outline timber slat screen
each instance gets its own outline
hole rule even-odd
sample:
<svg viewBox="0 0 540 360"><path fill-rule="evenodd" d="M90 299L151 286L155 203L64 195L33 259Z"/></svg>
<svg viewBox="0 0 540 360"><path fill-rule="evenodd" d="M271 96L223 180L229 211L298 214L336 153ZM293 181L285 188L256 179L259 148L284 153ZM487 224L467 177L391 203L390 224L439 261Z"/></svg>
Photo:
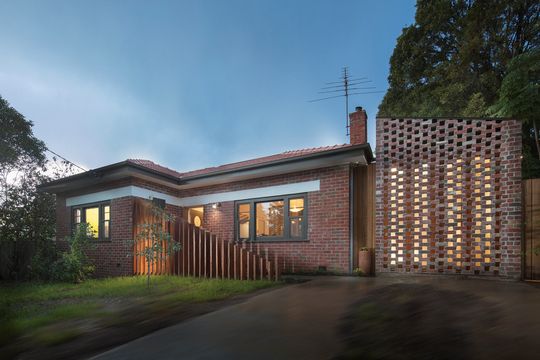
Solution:
<svg viewBox="0 0 540 360"><path fill-rule="evenodd" d="M261 248L258 244L234 243L217 238L217 236L202 228L197 227L178 217L174 223L164 223L174 240L181 245L181 250L163 260L159 260L150 267L150 272L155 275L169 274L173 275L246 280L266 279L271 280L278 280L280 276L277 254L271 255L268 250ZM135 226L151 219L147 205L139 203L134 209L135 221ZM147 274L146 261L143 256L134 254L134 274L138 275ZM135 242L135 250L140 250L146 245L141 242Z"/></svg>
<svg viewBox="0 0 540 360"><path fill-rule="evenodd" d="M523 182L524 228L524 234L523 238L524 244L523 248L524 260L524 278L527 280L540 280L540 179L530 179Z"/></svg>

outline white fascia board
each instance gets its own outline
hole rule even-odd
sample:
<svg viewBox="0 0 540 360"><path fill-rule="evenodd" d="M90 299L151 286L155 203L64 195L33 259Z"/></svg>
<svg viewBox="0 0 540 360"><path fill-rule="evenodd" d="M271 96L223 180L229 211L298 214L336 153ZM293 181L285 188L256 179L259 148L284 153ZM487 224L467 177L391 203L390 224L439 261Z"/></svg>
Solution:
<svg viewBox="0 0 540 360"><path fill-rule="evenodd" d="M98 202L129 196L133 196L147 199L158 198L164 199L168 203L173 205L180 206L180 199L176 197L159 192L135 186L127 186L83 195L72 197L66 199L66 206L73 206Z"/></svg>
<svg viewBox="0 0 540 360"><path fill-rule="evenodd" d="M177 206L195 206L213 203L259 198L317 191L320 191L320 180L309 181L243 190L217 193L181 198L173 196L160 192L132 185L78 196L70 197L66 199L66 206L73 206L87 204L109 200L122 197L131 196L147 199L158 198L164 199L166 203Z"/></svg>
<svg viewBox="0 0 540 360"><path fill-rule="evenodd" d="M225 192L189 197L185 197L180 199L181 206L194 206L222 202L243 200L255 198L259 198L292 194L316 191L320 191L320 180L309 181L280 185L235 191Z"/></svg>

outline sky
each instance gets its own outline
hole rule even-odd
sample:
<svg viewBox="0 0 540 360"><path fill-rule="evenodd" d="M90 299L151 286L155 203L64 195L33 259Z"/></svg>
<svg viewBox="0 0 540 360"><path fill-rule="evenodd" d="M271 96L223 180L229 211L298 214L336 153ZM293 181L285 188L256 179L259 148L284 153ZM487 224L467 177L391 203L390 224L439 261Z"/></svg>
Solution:
<svg viewBox="0 0 540 360"><path fill-rule="evenodd" d="M343 67L347 65L353 77L368 77L376 91L386 91L390 56L403 27L414 23L415 2L411 0L344 0L324 1L234 0L150 1L118 0L56 1L0 0L0 95L34 124L34 133L52 150L87 169L95 168L130 158L145 158L180 171L202 168L295 149L345 143L345 105L343 97L314 103L308 101L322 97L318 92L328 82L338 81ZM363 106L368 114L368 140L375 149L375 115L385 92L353 96L350 100L350 112L357 106Z"/></svg>

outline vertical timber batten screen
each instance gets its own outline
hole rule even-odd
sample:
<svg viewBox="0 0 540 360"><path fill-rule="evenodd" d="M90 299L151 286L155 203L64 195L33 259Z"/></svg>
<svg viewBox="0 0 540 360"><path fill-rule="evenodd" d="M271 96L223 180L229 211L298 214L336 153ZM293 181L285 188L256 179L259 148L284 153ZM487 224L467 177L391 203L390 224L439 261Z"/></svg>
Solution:
<svg viewBox="0 0 540 360"><path fill-rule="evenodd" d="M379 118L377 123L376 271L381 272L401 272L488 275L498 275L519 279L521 270L521 123L515 120L424 119L401 119Z"/></svg>
<svg viewBox="0 0 540 360"><path fill-rule="evenodd" d="M524 269L523 274L525 280L540 280L540 179L529 179L523 181L524 217L524 244L523 248L524 260Z"/></svg>
<svg viewBox="0 0 540 360"><path fill-rule="evenodd" d="M266 279L271 280L278 280L280 276L277 254L270 254L267 248L261 253L258 246L256 253L252 248L248 249L245 243L240 244L222 240L205 229L193 225L181 218L177 218L174 223L164 221L163 226L181 246L181 250L166 257L161 258L151 265L150 272L154 275L162 275L167 274L171 275L248 280ZM156 221L151 209L150 203L145 200L139 199L135 202L134 213L134 238L139 230L139 224L152 223ZM146 274L148 264L143 256L137 255L133 256L134 275L140 275ZM137 241L134 246L135 252L142 250L148 243Z"/></svg>

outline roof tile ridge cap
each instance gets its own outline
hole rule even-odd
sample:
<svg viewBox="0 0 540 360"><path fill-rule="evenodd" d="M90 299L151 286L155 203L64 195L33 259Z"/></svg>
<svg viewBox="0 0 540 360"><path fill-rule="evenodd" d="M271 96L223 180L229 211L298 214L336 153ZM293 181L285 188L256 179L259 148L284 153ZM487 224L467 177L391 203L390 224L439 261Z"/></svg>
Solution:
<svg viewBox="0 0 540 360"><path fill-rule="evenodd" d="M343 143L341 144L326 145L317 147L304 148L293 150L288 150L281 153L279 154L287 154L294 153L307 152L315 150L330 150L336 148L343 147L351 145L347 143Z"/></svg>
<svg viewBox="0 0 540 360"><path fill-rule="evenodd" d="M170 171L175 173L179 175L179 176L183 174L183 173L176 170L163 165L157 163L151 160L145 159L128 159L125 161L132 163L143 166L140 162L143 162L147 164L151 164L156 166Z"/></svg>

